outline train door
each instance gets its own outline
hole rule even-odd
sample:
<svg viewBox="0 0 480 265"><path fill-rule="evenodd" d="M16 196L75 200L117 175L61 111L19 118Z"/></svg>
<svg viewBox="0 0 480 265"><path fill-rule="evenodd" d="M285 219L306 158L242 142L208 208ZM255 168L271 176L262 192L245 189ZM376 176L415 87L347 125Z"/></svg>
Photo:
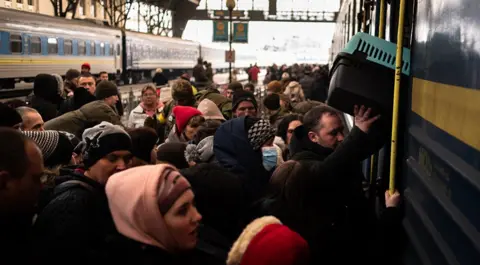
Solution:
<svg viewBox="0 0 480 265"><path fill-rule="evenodd" d="M116 39L113 45L114 45L113 54L115 62L115 68L117 72L122 71L122 59L121 38L120 36L116 36Z"/></svg>

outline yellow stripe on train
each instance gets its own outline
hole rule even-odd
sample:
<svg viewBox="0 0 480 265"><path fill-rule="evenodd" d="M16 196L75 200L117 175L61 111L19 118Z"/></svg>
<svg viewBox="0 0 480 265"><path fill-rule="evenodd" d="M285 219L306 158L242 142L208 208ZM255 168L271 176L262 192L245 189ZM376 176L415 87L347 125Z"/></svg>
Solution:
<svg viewBox="0 0 480 265"><path fill-rule="evenodd" d="M413 78L412 93L412 110L426 120L477 150L480 150L480 90L476 89L471 89L457 86L434 82L417 78Z"/></svg>

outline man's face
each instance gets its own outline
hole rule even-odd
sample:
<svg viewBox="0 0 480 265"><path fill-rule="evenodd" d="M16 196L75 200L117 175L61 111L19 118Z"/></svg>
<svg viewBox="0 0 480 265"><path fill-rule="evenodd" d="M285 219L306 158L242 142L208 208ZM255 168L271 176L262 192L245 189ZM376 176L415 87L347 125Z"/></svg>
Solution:
<svg viewBox="0 0 480 265"><path fill-rule="evenodd" d="M319 125L314 130L316 131L310 131L308 134L310 140L324 147L334 149L344 140L344 133L343 135L344 126L340 118L336 114L325 113L321 118Z"/></svg>
<svg viewBox="0 0 480 265"><path fill-rule="evenodd" d="M81 73L89 73L90 71L90 69L86 67L82 67L81 69Z"/></svg>
<svg viewBox="0 0 480 265"><path fill-rule="evenodd" d="M2 184L0 188L0 212L17 215L20 214L33 214L33 210L40 194L41 184L40 180L44 172L43 159L41 152L37 146L31 141L27 141L25 147L26 154L28 158L28 163L25 165L27 169L24 176L12 176L8 173L4 171L0 171L0 183Z"/></svg>
<svg viewBox="0 0 480 265"><path fill-rule="evenodd" d="M234 91L230 89L227 89L225 95L227 98L232 99L233 97Z"/></svg>
<svg viewBox="0 0 480 265"><path fill-rule="evenodd" d="M100 76L100 80L104 81L108 81L109 79L108 74L106 73L102 73Z"/></svg>
<svg viewBox="0 0 480 265"><path fill-rule="evenodd" d="M257 115L257 111L255 108L255 107L252 102L248 101L241 101L235 111L235 115L236 117L249 116L256 117Z"/></svg>
<svg viewBox="0 0 480 265"><path fill-rule="evenodd" d="M95 180L101 184L105 185L107 181L110 176L116 173L124 170L130 167L133 156L129 151L113 151L103 158L97 161L94 165L89 168L87 172L88 176Z"/></svg>
<svg viewBox="0 0 480 265"><path fill-rule="evenodd" d="M44 122L40 114L36 112L29 112L23 116L22 129L22 130L27 131L44 131Z"/></svg>
<svg viewBox="0 0 480 265"><path fill-rule="evenodd" d="M78 84L79 87L83 87L86 88L93 96L95 93L96 87L96 83L93 77L80 77Z"/></svg>

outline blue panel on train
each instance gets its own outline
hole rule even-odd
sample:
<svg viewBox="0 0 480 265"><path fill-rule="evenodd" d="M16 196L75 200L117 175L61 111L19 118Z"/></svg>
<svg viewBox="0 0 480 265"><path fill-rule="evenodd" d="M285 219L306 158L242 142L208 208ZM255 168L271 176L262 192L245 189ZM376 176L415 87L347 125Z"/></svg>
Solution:
<svg viewBox="0 0 480 265"><path fill-rule="evenodd" d="M353 106L356 104L371 107L375 114L381 114L385 117L391 117L393 97L393 92L396 48L396 44L386 41L364 33L357 33L349 42L344 50L337 55L330 74L331 78L328 96L328 104L346 113L353 115ZM402 72L404 76L410 75L410 50L404 47L404 54Z"/></svg>

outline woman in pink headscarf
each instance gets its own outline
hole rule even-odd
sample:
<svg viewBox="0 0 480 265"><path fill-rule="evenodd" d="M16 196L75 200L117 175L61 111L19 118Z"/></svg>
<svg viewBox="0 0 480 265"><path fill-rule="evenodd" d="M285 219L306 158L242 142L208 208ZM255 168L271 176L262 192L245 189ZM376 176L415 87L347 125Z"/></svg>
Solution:
<svg viewBox="0 0 480 265"><path fill-rule="evenodd" d="M194 204L194 196L190 184L173 166L166 164L137 167L112 175L106 186L106 191L110 209L117 231L123 236L127 238L128 247L123 246L121 250L117 249L116 253L123 256L122 264L198 264L201 259L194 250L197 243L197 230L202 217L198 212Z"/></svg>

